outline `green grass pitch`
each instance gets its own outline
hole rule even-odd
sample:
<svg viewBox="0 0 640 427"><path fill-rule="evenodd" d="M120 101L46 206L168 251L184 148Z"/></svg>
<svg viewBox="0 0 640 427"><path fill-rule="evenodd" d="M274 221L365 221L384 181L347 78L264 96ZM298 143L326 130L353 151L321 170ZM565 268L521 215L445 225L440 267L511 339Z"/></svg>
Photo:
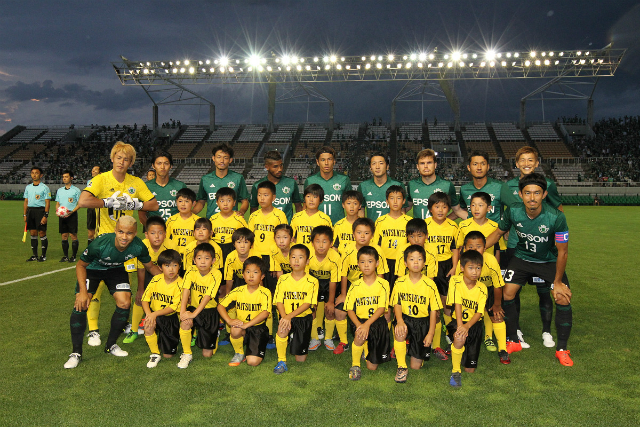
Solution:
<svg viewBox="0 0 640 427"><path fill-rule="evenodd" d="M232 354L231 346L221 347L213 359L204 360L196 348L191 366L186 371L176 368L177 358L162 361L156 369L146 369L149 351L144 338L123 346L131 355L121 359L104 354L101 348L84 347L84 358L78 369L66 370L62 367L70 351L69 317L74 297L75 274L73 269L19 282L0 286L2 317L0 332L0 426L52 425L294 425L494 425L600 425L614 423L623 426L640 424L638 325L640 290L636 273L640 254L635 244L640 228L640 209L632 207L566 207L571 234L568 273L573 290L574 326L569 346L575 365L571 368L562 367L554 357L554 350L542 346L537 300L533 287L524 289L522 320L524 334L533 347L512 356L512 365L501 365L496 354L482 350L476 374L463 374L463 388L454 391L448 384L452 364L432 359L419 371L410 371L407 384L394 384L395 360L370 373L365 367L360 382L348 381L351 352L336 357L322 347L309 355L307 363L299 364L289 358L289 373L277 376L271 372L277 361L275 350L269 350L262 365L253 369L245 364L233 369L226 365ZM48 262L44 263L24 263L30 255L29 243L22 243L22 202L1 202L0 207L0 226L4 232L0 255L2 283L70 266L57 263L62 255L56 216L50 217ZM105 295L99 326L105 339L113 309L113 298ZM81 251L86 246L85 213L80 214Z"/></svg>

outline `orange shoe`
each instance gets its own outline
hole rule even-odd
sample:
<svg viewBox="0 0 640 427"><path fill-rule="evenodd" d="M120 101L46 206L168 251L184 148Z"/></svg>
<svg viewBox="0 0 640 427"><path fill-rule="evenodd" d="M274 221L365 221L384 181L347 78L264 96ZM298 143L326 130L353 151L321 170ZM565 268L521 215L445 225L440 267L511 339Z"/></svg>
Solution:
<svg viewBox="0 0 640 427"><path fill-rule="evenodd" d="M506 349L508 354L521 351L522 350L522 346L520 342L507 341L506 344Z"/></svg>
<svg viewBox="0 0 640 427"><path fill-rule="evenodd" d="M570 357L570 351L568 350L558 350L560 351L556 351L556 358L560 361L561 365L570 367L573 366L573 362L571 358Z"/></svg>

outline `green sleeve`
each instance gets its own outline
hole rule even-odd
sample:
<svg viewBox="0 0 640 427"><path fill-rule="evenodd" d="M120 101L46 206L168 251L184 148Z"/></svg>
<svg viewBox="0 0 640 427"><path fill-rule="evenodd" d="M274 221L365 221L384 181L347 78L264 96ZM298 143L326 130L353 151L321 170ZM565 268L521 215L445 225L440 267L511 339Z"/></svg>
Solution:
<svg viewBox="0 0 640 427"><path fill-rule="evenodd" d="M554 232L567 232L568 230L568 226L566 221L566 217L563 212L558 212L560 213L556 219L554 226Z"/></svg>
<svg viewBox="0 0 640 427"><path fill-rule="evenodd" d="M548 180L547 194L546 199L547 203L555 208L557 208L562 204L562 200L558 192L556 184L552 181Z"/></svg>
<svg viewBox="0 0 640 427"><path fill-rule="evenodd" d="M294 179L293 181L293 191L291 199L292 204L293 203L303 203L303 199L300 193L298 184Z"/></svg>
<svg viewBox="0 0 640 427"><path fill-rule="evenodd" d="M251 208L255 208L259 206L257 199L257 182L252 185L250 202L250 206Z"/></svg>
<svg viewBox="0 0 640 427"><path fill-rule="evenodd" d="M463 194L462 187L462 185L460 191L459 203L460 207L465 210L467 210L467 206L465 198Z"/></svg>
<svg viewBox="0 0 640 427"><path fill-rule="evenodd" d="M345 184L345 188L343 190L343 194L346 190L347 191L352 189L352 185L349 177L345 175L346 180Z"/></svg>
<svg viewBox="0 0 640 427"><path fill-rule="evenodd" d="M510 206L513 202L513 196L510 191L510 189L508 185L508 182L504 182L501 189L500 196L502 205L506 208Z"/></svg>
<svg viewBox="0 0 640 427"><path fill-rule="evenodd" d="M504 213L501 218L498 225L499 229L503 231L507 231L510 230L512 224L511 223L510 212L511 208L508 206L506 206L504 212Z"/></svg>
<svg viewBox="0 0 640 427"><path fill-rule="evenodd" d="M449 195L451 199L451 205L454 206L459 205L459 201L454 184L451 182L450 181Z"/></svg>
<svg viewBox="0 0 640 427"><path fill-rule="evenodd" d="M246 184L245 180L243 176L241 176L239 181L239 185L240 187L238 193L237 191L238 197L238 202L249 199L249 194L246 188Z"/></svg>
<svg viewBox="0 0 640 427"><path fill-rule="evenodd" d="M205 190L204 188L204 184L203 183L204 177L202 177L199 184L199 187L197 195L197 200L204 200L208 202L208 195Z"/></svg>

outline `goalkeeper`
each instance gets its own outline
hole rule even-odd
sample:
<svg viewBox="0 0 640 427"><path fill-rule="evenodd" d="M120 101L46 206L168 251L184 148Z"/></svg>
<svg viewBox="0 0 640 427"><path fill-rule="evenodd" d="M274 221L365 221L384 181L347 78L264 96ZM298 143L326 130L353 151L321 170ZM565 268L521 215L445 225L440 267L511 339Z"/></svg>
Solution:
<svg viewBox="0 0 640 427"><path fill-rule="evenodd" d="M133 166L136 158L136 152L132 145L119 141L113 146L110 156L113 166L112 170L97 175L90 181L80 195L79 208L98 208L96 231L97 237L104 234L115 232L115 224L120 217L126 215L133 216L133 210L155 211L159 210L159 204L144 182L139 178L128 174L127 170ZM98 330L98 317L100 309L100 298L105 286L102 282L100 286L94 294L87 314L89 326L88 342L89 346L99 346L101 342ZM137 270L135 261L125 265L127 271L132 272Z"/></svg>

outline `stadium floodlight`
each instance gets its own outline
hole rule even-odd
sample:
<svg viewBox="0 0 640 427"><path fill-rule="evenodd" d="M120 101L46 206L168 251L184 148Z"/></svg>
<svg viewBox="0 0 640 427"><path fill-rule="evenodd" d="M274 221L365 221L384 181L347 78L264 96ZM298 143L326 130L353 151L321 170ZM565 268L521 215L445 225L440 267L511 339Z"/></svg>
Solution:
<svg viewBox="0 0 640 427"><path fill-rule="evenodd" d="M180 73L184 73L185 72L185 68L183 67L181 68L180 69Z"/></svg>
<svg viewBox="0 0 640 427"><path fill-rule="evenodd" d="M292 64L293 63L297 63L298 62L298 58L297 56L293 56L291 59Z"/></svg>
<svg viewBox="0 0 640 427"><path fill-rule="evenodd" d="M491 60L495 58L495 51L493 50L489 50L485 52L485 57L487 60Z"/></svg>
<svg viewBox="0 0 640 427"><path fill-rule="evenodd" d="M536 60L535 63L535 65L539 66L541 63L541 61L540 60Z"/></svg>
<svg viewBox="0 0 640 427"><path fill-rule="evenodd" d="M249 64L254 67L258 66L260 63L260 57L257 55L251 55L249 59Z"/></svg>
<svg viewBox="0 0 640 427"><path fill-rule="evenodd" d="M515 54L514 52L514 57L517 58L519 57L519 53L517 51Z"/></svg>
<svg viewBox="0 0 640 427"><path fill-rule="evenodd" d="M328 56L324 56L323 58L323 62L329 62L329 58Z"/></svg>
<svg viewBox="0 0 640 427"><path fill-rule="evenodd" d="M212 73L216 72L214 71L216 70L212 67L208 70Z"/></svg>
<svg viewBox="0 0 640 427"><path fill-rule="evenodd" d="M212 62L208 59L205 61L206 65L210 65L210 62Z"/></svg>
<svg viewBox="0 0 640 427"><path fill-rule="evenodd" d="M425 61L427 59L427 55L425 53L421 53L418 55L418 59L421 61Z"/></svg>
<svg viewBox="0 0 640 427"><path fill-rule="evenodd" d="M548 66L549 64L550 66L550 62L547 58L545 61L544 59L544 64Z"/></svg>
<svg viewBox="0 0 640 427"><path fill-rule="evenodd" d="M536 56L537 53L535 51L531 51L529 54L531 58L537 57Z"/></svg>
<svg viewBox="0 0 640 427"><path fill-rule="evenodd" d="M579 56L583 53L581 51L577 51L576 54L578 56Z"/></svg>
<svg viewBox="0 0 640 427"><path fill-rule="evenodd" d="M382 64L381 63L377 63L376 66L379 70L380 69L382 68Z"/></svg>
<svg viewBox="0 0 640 427"><path fill-rule="evenodd" d="M189 69L189 73L192 74L196 73L195 72L195 68L194 67L190 67Z"/></svg>
<svg viewBox="0 0 640 427"><path fill-rule="evenodd" d="M370 63L366 63L365 65L365 69L370 69L371 66Z"/></svg>
<svg viewBox="0 0 640 427"><path fill-rule="evenodd" d="M319 58L318 57L314 57L313 60L313 62L318 62L319 60Z"/></svg>
<svg viewBox="0 0 640 427"><path fill-rule="evenodd" d="M454 61L458 61L461 57L461 56L460 52L456 51L452 53L451 57Z"/></svg>
<svg viewBox="0 0 640 427"><path fill-rule="evenodd" d="M268 72L272 71L272 67L271 66L267 66L267 71L270 71Z"/></svg>
<svg viewBox="0 0 640 427"><path fill-rule="evenodd" d="M529 67L531 63L529 60L526 60L525 62L525 66Z"/></svg>
<svg viewBox="0 0 640 427"><path fill-rule="evenodd" d="M335 55L331 55L330 58L330 62L335 63L337 61L337 57Z"/></svg>
<svg viewBox="0 0 640 427"><path fill-rule="evenodd" d="M436 57L435 56L434 54L430 54L429 57L430 60L432 60Z"/></svg>
<svg viewBox="0 0 640 427"><path fill-rule="evenodd" d="M186 66L190 65L190 61L189 60L185 60L184 63L184 65L188 65Z"/></svg>
<svg viewBox="0 0 640 427"><path fill-rule="evenodd" d="M371 61L375 61L376 56L374 55L373 54L370 58Z"/></svg>
<svg viewBox="0 0 640 427"><path fill-rule="evenodd" d="M394 60L394 56L393 54L389 54L387 57L388 61L390 62Z"/></svg>
<svg viewBox="0 0 640 427"><path fill-rule="evenodd" d="M282 62L284 65L288 65L290 63L290 59L288 55L287 57L286 55L282 57Z"/></svg>
<svg viewBox="0 0 640 427"><path fill-rule="evenodd" d="M225 67L221 66L219 69L220 73L225 73Z"/></svg>

